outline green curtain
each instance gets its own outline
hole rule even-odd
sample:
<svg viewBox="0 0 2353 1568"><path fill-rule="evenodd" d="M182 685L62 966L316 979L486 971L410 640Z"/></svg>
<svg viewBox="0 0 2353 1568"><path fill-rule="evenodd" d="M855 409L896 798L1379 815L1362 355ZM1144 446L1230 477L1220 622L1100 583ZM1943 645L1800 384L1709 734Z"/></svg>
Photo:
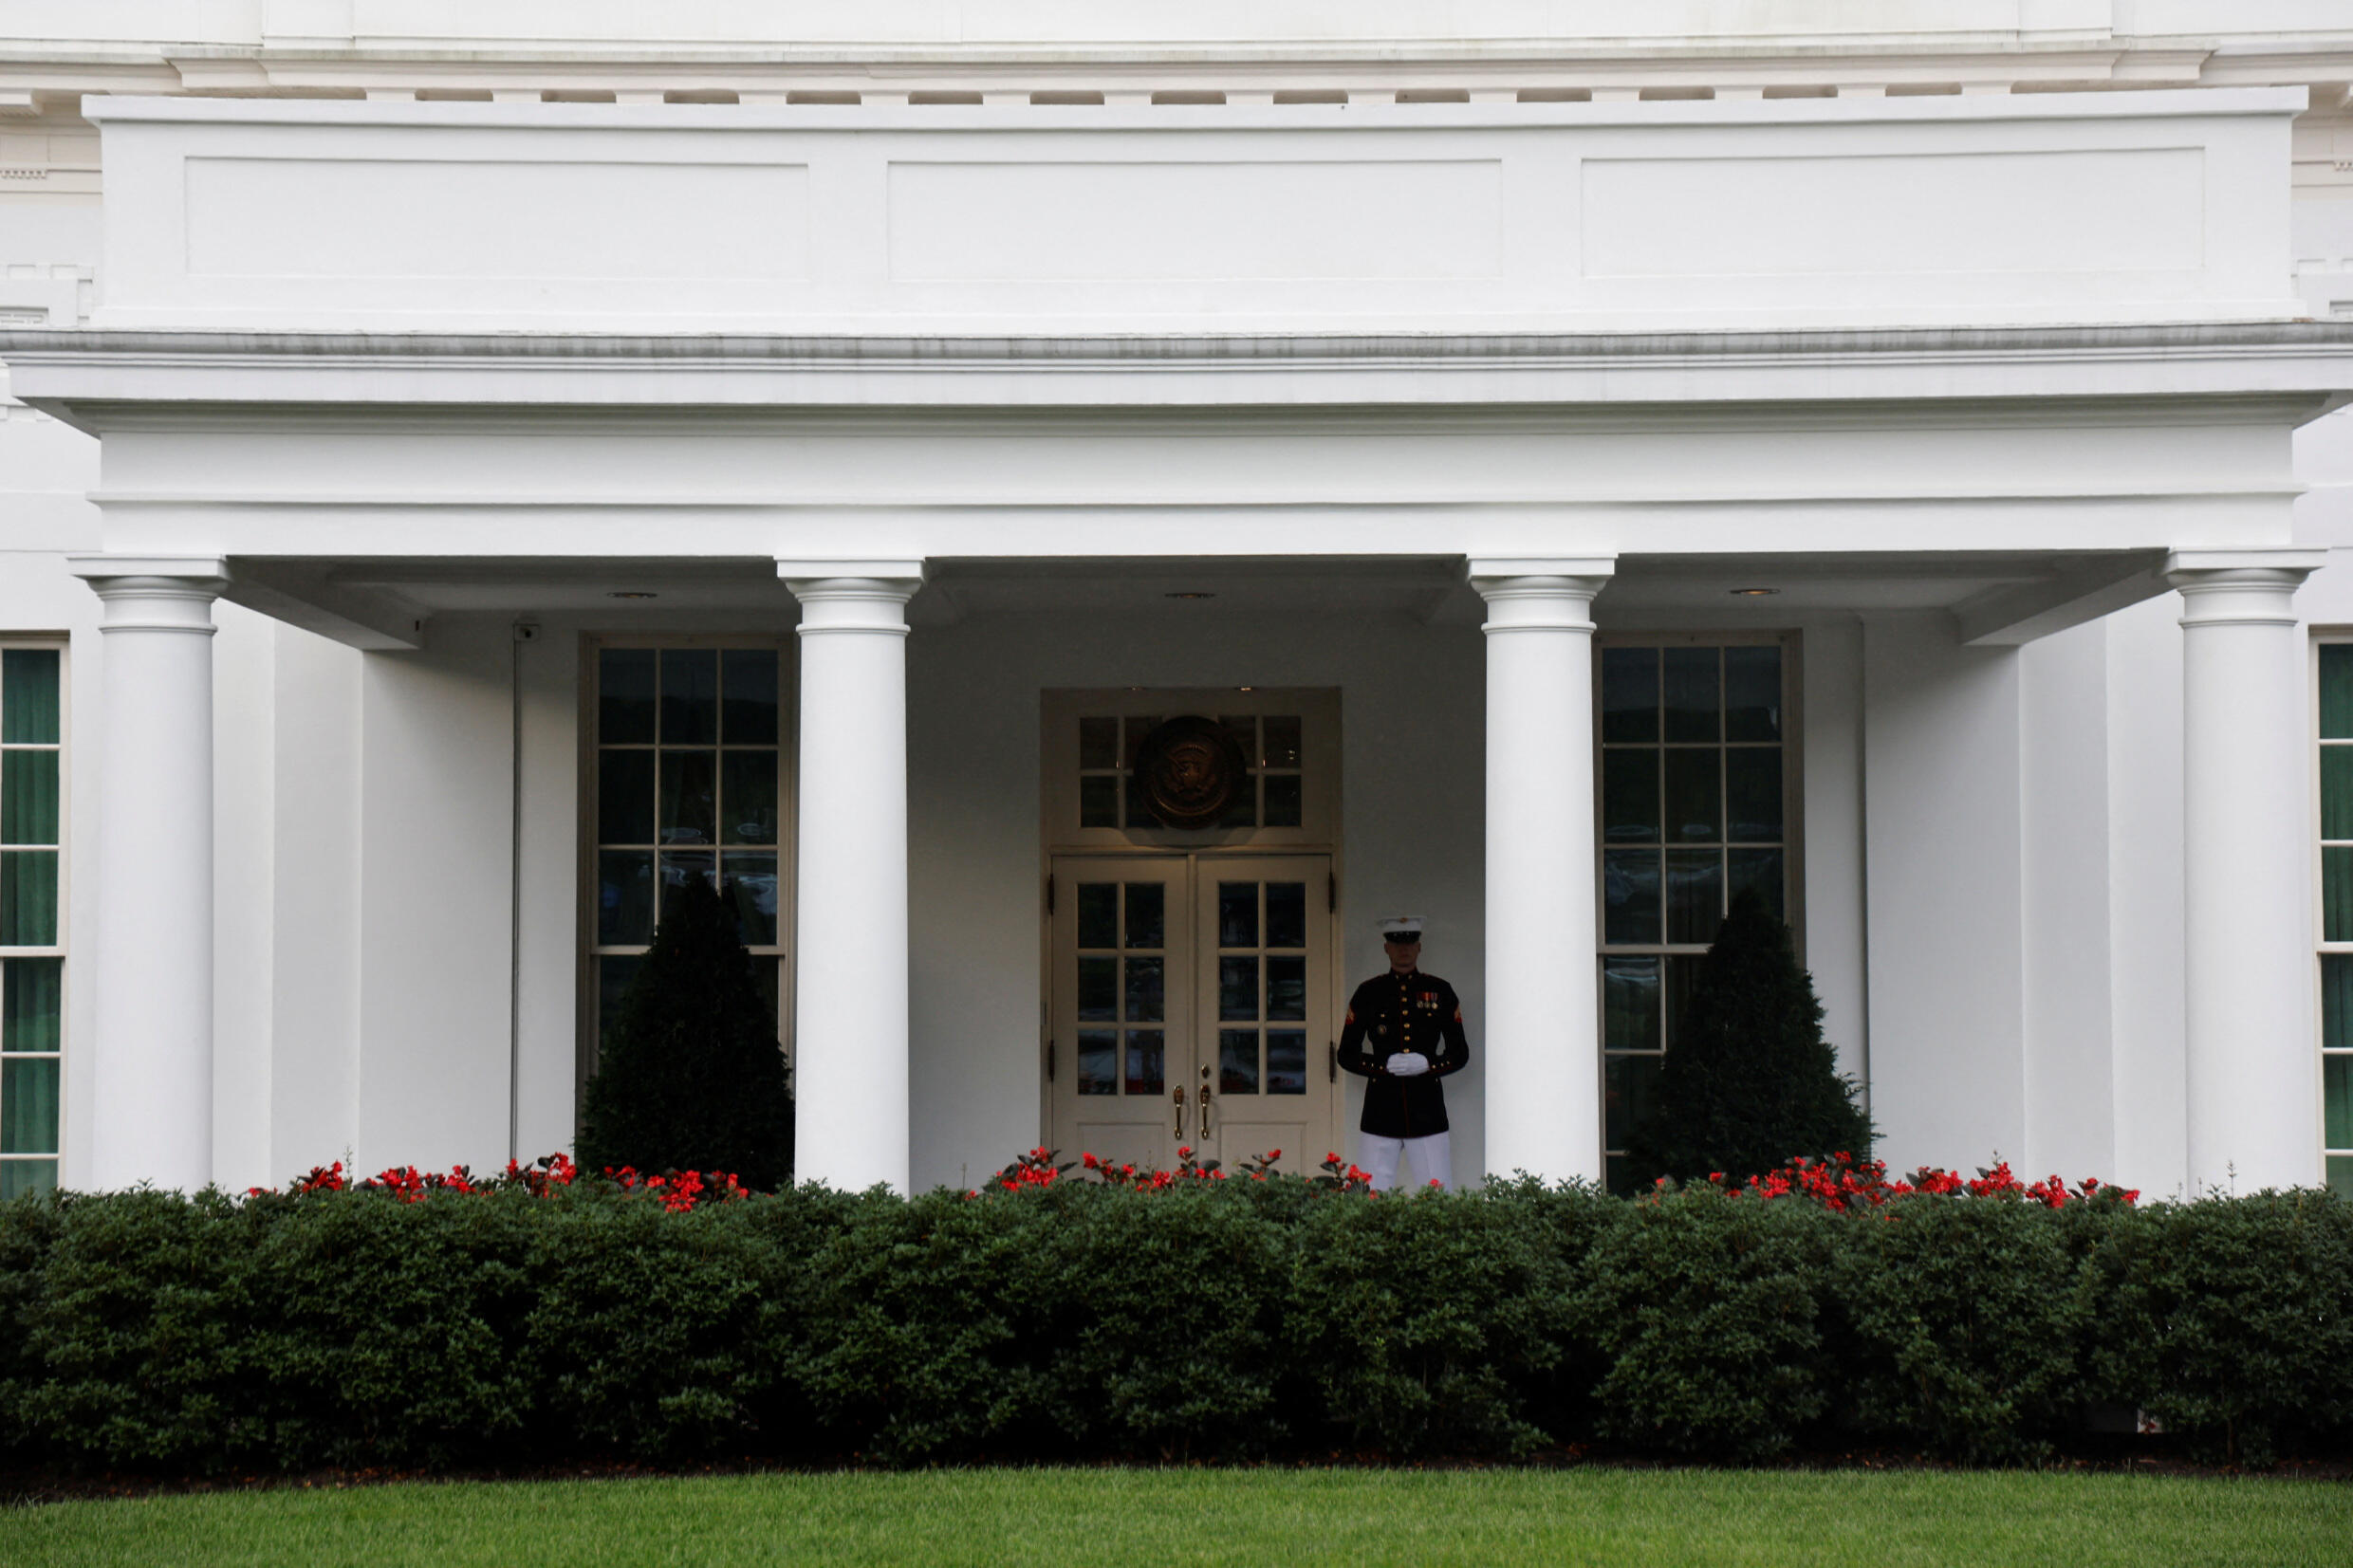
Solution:
<svg viewBox="0 0 2353 1568"><path fill-rule="evenodd" d="M60 737L59 710L60 652L53 649L12 649L0 654L0 742L18 744L58 744Z"/></svg>
<svg viewBox="0 0 2353 1568"><path fill-rule="evenodd" d="M0 853L0 947L48 947L57 944L57 853L53 851L18 851Z"/></svg>
<svg viewBox="0 0 2353 1568"><path fill-rule="evenodd" d="M0 1053L54 1053L62 1048L62 958L20 958L8 961L0 984Z"/></svg>
<svg viewBox="0 0 2353 1568"><path fill-rule="evenodd" d="M58 840L59 812L59 753L53 750L15 750L0 753L0 842L10 844L55 844Z"/></svg>

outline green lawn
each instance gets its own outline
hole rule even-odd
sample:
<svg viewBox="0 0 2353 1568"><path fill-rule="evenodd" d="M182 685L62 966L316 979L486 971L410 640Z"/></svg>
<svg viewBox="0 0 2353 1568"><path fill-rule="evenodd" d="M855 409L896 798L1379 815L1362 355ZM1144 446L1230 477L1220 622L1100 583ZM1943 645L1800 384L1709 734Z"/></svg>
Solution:
<svg viewBox="0 0 2353 1568"><path fill-rule="evenodd" d="M2353 1563L2353 1487L2328 1483L2020 1473L1645 1471L1595 1468L1560 1471L1009 1470L435 1485L186 1495L64 1503L0 1512L0 1561L14 1567L97 1563L327 1565L577 1563L1010 1564L1408 1564L1772 1565L2059 1564L2066 1567Z"/></svg>

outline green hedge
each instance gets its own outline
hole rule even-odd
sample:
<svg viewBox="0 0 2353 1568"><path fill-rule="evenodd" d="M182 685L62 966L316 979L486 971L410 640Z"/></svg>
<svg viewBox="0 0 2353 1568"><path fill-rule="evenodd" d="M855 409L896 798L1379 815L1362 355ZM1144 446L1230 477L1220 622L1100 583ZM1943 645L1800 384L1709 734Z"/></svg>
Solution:
<svg viewBox="0 0 2353 1568"><path fill-rule="evenodd" d="M403 1200L381 1190L186 1200L155 1192L23 1197L0 1208L0 1442L13 1461L195 1471L342 1466L534 1466L596 1455L681 1462L712 1454L884 1463L1519 1453L1552 1443L1739 1461L1803 1448L1898 1445L1979 1464L2031 1461L2078 1438L2095 1406L2150 1411L2202 1455L2256 1462L2343 1442L2353 1420L2353 1206L2316 1191L2158 1206L1915 1195L1848 1211L1701 1189L1628 1200L1525 1183L1471 1193L1365 1197L1279 1178L1132 1190L1069 1183L981 1198L794 1191L678 1211L603 1184Z"/></svg>

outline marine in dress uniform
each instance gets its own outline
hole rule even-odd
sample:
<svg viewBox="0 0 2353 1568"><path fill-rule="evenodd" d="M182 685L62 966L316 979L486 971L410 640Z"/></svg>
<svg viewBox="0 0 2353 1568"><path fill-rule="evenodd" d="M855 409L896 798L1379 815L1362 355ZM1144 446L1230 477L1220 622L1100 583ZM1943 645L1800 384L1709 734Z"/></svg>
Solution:
<svg viewBox="0 0 2353 1568"><path fill-rule="evenodd" d="M1358 987L1351 999L1339 1049L1339 1065L1368 1079L1360 1127L1362 1160L1377 1190L1397 1187L1400 1158L1410 1153L1417 1179L1451 1186L1451 1139L1443 1092L1438 1080L1468 1064L1469 1053L1457 994L1446 981L1418 971L1417 964L1423 921L1419 916L1397 916L1380 922L1391 970Z"/></svg>

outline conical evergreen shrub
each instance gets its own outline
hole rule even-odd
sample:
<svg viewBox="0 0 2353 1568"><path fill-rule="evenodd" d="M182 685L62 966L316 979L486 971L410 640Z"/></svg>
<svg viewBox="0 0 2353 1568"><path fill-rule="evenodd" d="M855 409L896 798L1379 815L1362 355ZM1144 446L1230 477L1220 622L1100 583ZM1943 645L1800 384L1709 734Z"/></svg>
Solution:
<svg viewBox="0 0 2353 1568"><path fill-rule="evenodd" d="M1782 1165L1794 1155L1824 1156L1841 1152L1866 1158L1875 1134L1851 1079L1840 1074L1821 1027L1824 1010L1795 955L1788 931L1751 892L1737 895L1708 953L1660 1071L1649 1116L1629 1134L1629 1165L1644 1185L1660 1174L1692 1181L1720 1171L1735 1184Z"/></svg>
<svg viewBox="0 0 2353 1568"><path fill-rule="evenodd" d="M664 895L663 920L602 1041L599 1069L586 1085L577 1157L585 1171L627 1166L648 1173L674 1169L731 1172L754 1190L770 1190L790 1182L794 1107L770 1005L760 992L732 912L704 878L697 876Z"/></svg>

